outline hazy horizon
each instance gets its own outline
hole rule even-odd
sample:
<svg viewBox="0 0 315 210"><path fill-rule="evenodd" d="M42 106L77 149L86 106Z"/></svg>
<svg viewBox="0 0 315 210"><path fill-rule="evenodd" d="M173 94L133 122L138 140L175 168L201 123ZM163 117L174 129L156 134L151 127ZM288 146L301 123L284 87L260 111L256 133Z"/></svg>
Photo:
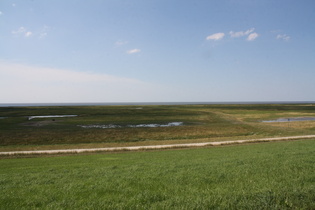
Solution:
<svg viewBox="0 0 315 210"><path fill-rule="evenodd" d="M225 105L242 104L240 105L246 104L251 105L251 104L255 105L264 104L314 104L315 102L315 101L226 101L224 102L94 102L96 103L90 102L73 102L69 103L65 102L41 103L0 103L0 107L17 107L38 106L109 106L124 105L128 106L129 105L133 106L158 105Z"/></svg>

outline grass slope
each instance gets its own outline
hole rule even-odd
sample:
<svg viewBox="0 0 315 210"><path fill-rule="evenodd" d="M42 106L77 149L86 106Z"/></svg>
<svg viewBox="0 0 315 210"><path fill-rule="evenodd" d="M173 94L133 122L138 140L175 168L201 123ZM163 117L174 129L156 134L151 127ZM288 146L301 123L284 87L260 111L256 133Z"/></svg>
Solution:
<svg viewBox="0 0 315 210"><path fill-rule="evenodd" d="M315 209L315 140L306 140L304 141L282 142L196 149L159 151L149 152L134 152L111 154L83 155L56 157L17 159L0 159L0 209Z"/></svg>

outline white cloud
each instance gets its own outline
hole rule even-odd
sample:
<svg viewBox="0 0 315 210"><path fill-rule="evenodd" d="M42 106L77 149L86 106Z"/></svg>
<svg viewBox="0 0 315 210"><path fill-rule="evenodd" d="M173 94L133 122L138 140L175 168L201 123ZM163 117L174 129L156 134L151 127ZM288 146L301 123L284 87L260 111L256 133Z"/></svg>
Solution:
<svg viewBox="0 0 315 210"><path fill-rule="evenodd" d="M45 25L44 27L43 27L39 30L38 30L34 33L26 28L22 26L17 29L18 30L13 30L11 33L16 36L23 36L27 38L34 36L32 37L38 37L40 39L45 38L47 36L50 29L51 28Z"/></svg>
<svg viewBox="0 0 315 210"><path fill-rule="evenodd" d="M279 39L281 39L285 41L289 41L290 40L290 36L289 36L285 34L278 34L276 38Z"/></svg>
<svg viewBox="0 0 315 210"><path fill-rule="evenodd" d="M30 37L32 34L33 33L29 31L25 33L25 37Z"/></svg>
<svg viewBox="0 0 315 210"><path fill-rule="evenodd" d="M247 38L245 38L249 41L252 41L256 39L259 35L258 33L254 32L255 28L250 28L252 29L249 29L245 31L237 31L239 32L230 31L229 33L232 38L237 38L247 36Z"/></svg>
<svg viewBox="0 0 315 210"><path fill-rule="evenodd" d="M216 33L211 35L210 35L206 37L206 40L215 40L216 41L221 39L226 35L223 33Z"/></svg>
<svg viewBox="0 0 315 210"><path fill-rule="evenodd" d="M256 39L256 38L260 35L256 33L253 33L249 34L249 36L247 38L248 41L252 41Z"/></svg>
<svg viewBox="0 0 315 210"><path fill-rule="evenodd" d="M0 15L4 14L2 13L4 12L0 11Z"/></svg>
<svg viewBox="0 0 315 210"><path fill-rule="evenodd" d="M12 34L17 35L23 33L25 33L26 29L24 27L20 27L20 28L16 30L11 32Z"/></svg>
<svg viewBox="0 0 315 210"><path fill-rule="evenodd" d="M139 49L130 49L132 50L128 50L127 53L128 54L133 54L141 52L141 50Z"/></svg>
<svg viewBox="0 0 315 210"><path fill-rule="evenodd" d="M252 29L249 29L245 31L241 31L235 32L231 31L229 32L231 37L235 38L249 35L251 33L256 29L254 28L250 28Z"/></svg>
<svg viewBox="0 0 315 210"><path fill-rule="evenodd" d="M0 60L0 103L28 103L45 102L49 103L54 102L131 102L165 100L165 93L169 94L169 87L149 83L132 78L118 77L102 73L80 72L62 69L37 67L6 62Z"/></svg>
<svg viewBox="0 0 315 210"><path fill-rule="evenodd" d="M128 43L127 41L119 41L115 42L116 47L117 46L120 46L124 45Z"/></svg>
<svg viewBox="0 0 315 210"><path fill-rule="evenodd" d="M12 34L16 36L23 35L26 37L30 37L33 33L30 31L29 31L24 27L20 27L20 28L16 30L11 32Z"/></svg>

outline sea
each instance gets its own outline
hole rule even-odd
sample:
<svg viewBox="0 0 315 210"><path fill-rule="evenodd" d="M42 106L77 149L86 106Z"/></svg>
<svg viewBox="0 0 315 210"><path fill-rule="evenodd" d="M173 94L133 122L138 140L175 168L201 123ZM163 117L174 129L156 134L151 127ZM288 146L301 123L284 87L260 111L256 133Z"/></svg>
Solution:
<svg viewBox="0 0 315 210"><path fill-rule="evenodd" d="M35 107L56 106L105 106L124 105L133 105L137 106L146 105L231 105L236 104L234 105L243 104L315 104L315 101L257 101L249 101L247 102L113 102L99 103L101 102L93 103L0 103L0 107Z"/></svg>

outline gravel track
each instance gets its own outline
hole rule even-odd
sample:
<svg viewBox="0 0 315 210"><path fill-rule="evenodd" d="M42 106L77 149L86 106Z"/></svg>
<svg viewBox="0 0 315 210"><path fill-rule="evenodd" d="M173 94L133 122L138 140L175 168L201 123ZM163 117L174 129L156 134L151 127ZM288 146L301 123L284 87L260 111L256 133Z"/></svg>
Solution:
<svg viewBox="0 0 315 210"><path fill-rule="evenodd" d="M213 146L217 146L235 144L262 142L278 141L293 140L304 139L315 138L315 135L306 135L302 136L279 137L271 138L267 138L255 139L243 140L221 141L213 142L197 143L177 144L161 145L139 146L117 147L96 148L80 149L74 149L52 150L45 150L23 151L16 151L4 152L0 152L0 155L23 155L46 154L67 154L76 153L99 152L104 152L109 151L107 152L120 151L126 151L149 150L161 149L178 148L198 147Z"/></svg>

